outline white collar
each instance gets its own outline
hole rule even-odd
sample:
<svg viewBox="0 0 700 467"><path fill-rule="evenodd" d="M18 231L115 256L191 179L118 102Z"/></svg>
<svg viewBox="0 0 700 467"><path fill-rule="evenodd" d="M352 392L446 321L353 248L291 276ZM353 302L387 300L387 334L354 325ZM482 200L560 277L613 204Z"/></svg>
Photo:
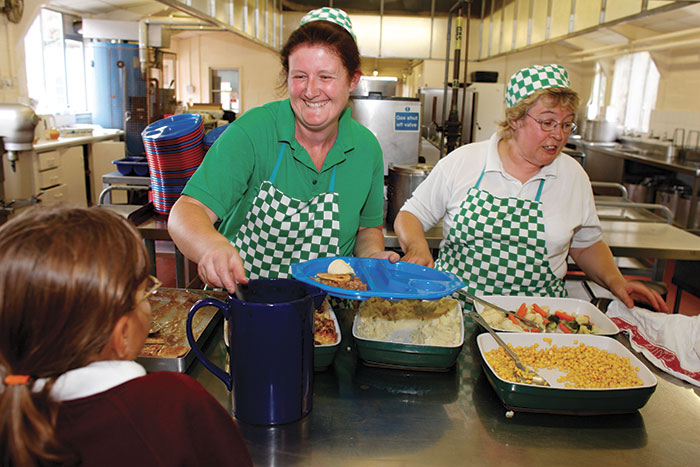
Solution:
<svg viewBox="0 0 700 467"><path fill-rule="evenodd" d="M515 179L514 177L507 173L503 167L503 164L498 151L498 142L502 139L498 132L495 132L490 139L488 145L487 157L485 167L486 172L492 171L501 173L505 178ZM539 172L528 181L537 180L549 177L557 177L559 165L559 161L561 157L561 153L549 164L541 168Z"/></svg>
<svg viewBox="0 0 700 467"><path fill-rule="evenodd" d="M88 397L103 392L133 379L146 375L145 369L139 364L133 361L97 361L86 366L69 371L59 376L51 390L51 397L58 402ZM34 383L33 391L38 392L43 388L46 382L46 378L40 378Z"/></svg>

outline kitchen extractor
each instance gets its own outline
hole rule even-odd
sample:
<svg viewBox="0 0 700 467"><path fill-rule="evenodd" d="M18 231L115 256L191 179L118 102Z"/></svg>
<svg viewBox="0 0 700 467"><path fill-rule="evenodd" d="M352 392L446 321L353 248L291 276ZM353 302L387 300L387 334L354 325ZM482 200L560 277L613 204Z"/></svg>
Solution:
<svg viewBox="0 0 700 467"><path fill-rule="evenodd" d="M372 95L368 96L350 96L353 118L371 130L378 140L383 151L384 163L384 175L388 176L388 168L390 163L397 165L418 163L420 140L420 102L418 98L386 97Z"/></svg>

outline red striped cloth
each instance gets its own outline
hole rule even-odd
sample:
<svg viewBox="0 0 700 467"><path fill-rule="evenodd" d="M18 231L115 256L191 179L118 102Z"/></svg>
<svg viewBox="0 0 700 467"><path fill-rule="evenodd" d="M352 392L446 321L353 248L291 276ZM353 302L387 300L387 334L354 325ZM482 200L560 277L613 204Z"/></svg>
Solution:
<svg viewBox="0 0 700 467"><path fill-rule="evenodd" d="M636 351L641 353L653 364L660 369L676 377L696 386L700 386L700 316L689 316L673 314L658 313L637 307L630 309L626 308L620 301L616 300L608 308L607 314L628 337L632 348Z"/></svg>

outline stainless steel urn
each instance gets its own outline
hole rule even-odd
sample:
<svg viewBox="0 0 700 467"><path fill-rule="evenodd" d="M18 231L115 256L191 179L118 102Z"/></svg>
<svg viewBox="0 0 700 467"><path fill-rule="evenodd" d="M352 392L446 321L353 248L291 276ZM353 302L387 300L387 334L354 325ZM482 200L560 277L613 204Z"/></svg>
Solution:
<svg viewBox="0 0 700 467"><path fill-rule="evenodd" d="M387 195L387 212L386 219L387 225L392 226L396 216L407 199L410 198L413 192L428 175L434 166L430 164L418 163L419 164L401 165L390 164L388 168Z"/></svg>

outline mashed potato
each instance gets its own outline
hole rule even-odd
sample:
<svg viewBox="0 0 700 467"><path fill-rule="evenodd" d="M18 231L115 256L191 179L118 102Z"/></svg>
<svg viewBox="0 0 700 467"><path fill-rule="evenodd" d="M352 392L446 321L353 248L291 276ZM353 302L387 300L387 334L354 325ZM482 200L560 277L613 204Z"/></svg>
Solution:
<svg viewBox="0 0 700 467"><path fill-rule="evenodd" d="M329 264L327 272L333 274L350 274L355 275L354 269L345 261L341 259L336 259Z"/></svg>
<svg viewBox="0 0 700 467"><path fill-rule="evenodd" d="M399 343L452 347L459 345L462 337L462 329L461 324L462 316L456 299L444 298L438 301L407 300L393 301L373 297L361 304L357 318L356 331L357 337Z"/></svg>

